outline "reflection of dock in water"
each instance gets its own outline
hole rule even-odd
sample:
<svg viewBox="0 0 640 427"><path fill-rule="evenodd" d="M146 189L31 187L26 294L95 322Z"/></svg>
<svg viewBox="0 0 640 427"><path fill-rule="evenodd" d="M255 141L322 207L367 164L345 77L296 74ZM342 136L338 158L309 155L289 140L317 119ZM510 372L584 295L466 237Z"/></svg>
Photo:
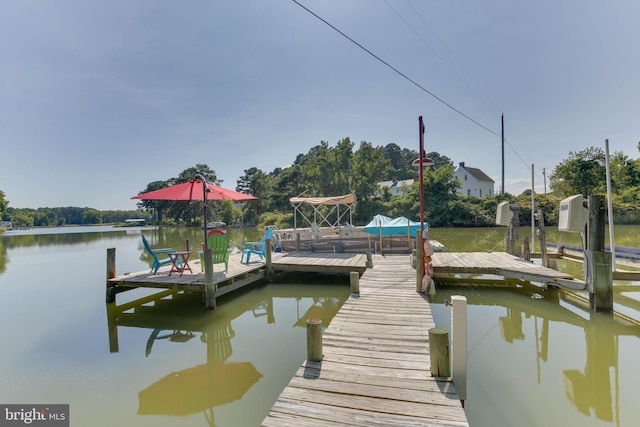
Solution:
<svg viewBox="0 0 640 427"><path fill-rule="evenodd" d="M535 346L528 347L535 351L538 384L548 371L540 368L548 359L554 338L551 334L554 323L570 325L584 331L585 349L584 368L564 369L562 375L566 398L581 413L588 416L592 414L598 419L620 425L619 353L619 337L640 337L640 321L620 313L599 313L591 310L589 300L578 293L556 289L544 290L544 297L540 296L541 289L535 286L514 287L455 281L438 281L438 293L430 299L433 303L444 304L450 294L469 295L467 302L469 306L503 306L506 315L499 317L500 337L509 344L528 339L523 329L527 322L534 322L531 339L535 339ZM498 294L509 294L513 297L507 301ZM563 357L563 366L572 362ZM635 309L640 309L636 299ZM557 349L550 354L559 354Z"/></svg>

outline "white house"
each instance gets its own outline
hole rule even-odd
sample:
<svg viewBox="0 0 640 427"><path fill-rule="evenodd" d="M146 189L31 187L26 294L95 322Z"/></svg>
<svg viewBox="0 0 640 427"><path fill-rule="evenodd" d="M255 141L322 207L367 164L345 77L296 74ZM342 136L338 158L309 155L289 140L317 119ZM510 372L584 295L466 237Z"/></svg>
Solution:
<svg viewBox="0 0 640 427"><path fill-rule="evenodd" d="M454 176L462 181L462 186L458 190L458 194L467 197L474 197L483 198L494 195L494 187L495 181L492 179L479 169L466 166L464 162L460 162L458 167L455 172Z"/></svg>
<svg viewBox="0 0 640 427"><path fill-rule="evenodd" d="M411 190L412 186L416 180L412 179L408 179L406 180L395 180L379 182L377 183L379 187L384 188L388 188L391 195L402 196Z"/></svg>

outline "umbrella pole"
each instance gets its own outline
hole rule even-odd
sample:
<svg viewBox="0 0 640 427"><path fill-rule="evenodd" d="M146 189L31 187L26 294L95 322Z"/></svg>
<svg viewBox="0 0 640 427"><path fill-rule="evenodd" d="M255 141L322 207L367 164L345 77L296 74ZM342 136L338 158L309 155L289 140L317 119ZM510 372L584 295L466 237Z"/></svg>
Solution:
<svg viewBox="0 0 640 427"><path fill-rule="evenodd" d="M207 215L207 193L209 190L206 179L200 173L195 176L201 180L203 184L204 220L204 266L203 266L205 274L205 304L207 309L216 309L216 291L213 279L213 263L211 250L208 246L207 235L208 234L207 225L208 220Z"/></svg>

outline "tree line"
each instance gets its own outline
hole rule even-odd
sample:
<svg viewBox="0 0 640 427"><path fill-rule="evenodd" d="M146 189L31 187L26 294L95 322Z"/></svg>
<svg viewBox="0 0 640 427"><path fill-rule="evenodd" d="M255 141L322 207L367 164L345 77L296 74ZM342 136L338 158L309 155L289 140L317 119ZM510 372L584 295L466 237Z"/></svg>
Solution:
<svg viewBox="0 0 640 427"><path fill-rule="evenodd" d="M353 214L353 224L367 224L374 215L404 216L414 220L419 218L420 200L417 168L411 164L419 156L417 151L399 147L395 142L379 147L363 140L357 147L349 138L343 138L333 146L324 140L304 154L298 154L290 166L267 172L255 167L244 170L244 174L237 180L235 190L257 196L258 200L237 204L230 201L208 201L209 220L221 220L228 224L249 225L275 225L281 228L293 226L293 210L289 198L296 196L316 197L355 194L357 200ZM434 165L425 169L424 180L425 219L434 227L473 227L494 225L497 205L505 200L521 205L521 225L529 225L531 208L531 189L517 195L503 193L481 199L458 194L461 182L454 177L455 168L452 160L436 151L426 155L434 160ZM132 217L140 217L161 223L200 225L203 219L202 201L142 201L138 203L139 211L99 211L89 208L61 208L11 209L0 190L0 212L4 219L39 225L93 224L119 222ZM605 154L601 148L589 147L582 151L572 152L554 168L550 176L550 193L535 195L535 208L544 210L546 224L557 225L559 203L563 198L576 194L606 194ZM640 160L630 158L622 152L614 152L610 159L610 172L616 223L640 224ZM197 164L169 179L150 182L140 194L194 179L198 173L215 185L222 185L215 172L207 164ZM417 181L405 195L392 195L389 190L378 186L380 181L413 179Z"/></svg>
<svg viewBox="0 0 640 427"><path fill-rule="evenodd" d="M151 220L151 215L145 212L138 210L110 210L102 211L87 207L57 207L51 208L47 207L34 209L30 208L17 208L7 207L2 216L2 221L10 221L14 227L51 227L71 225L91 225L124 223L127 219L134 218L142 218L146 220Z"/></svg>

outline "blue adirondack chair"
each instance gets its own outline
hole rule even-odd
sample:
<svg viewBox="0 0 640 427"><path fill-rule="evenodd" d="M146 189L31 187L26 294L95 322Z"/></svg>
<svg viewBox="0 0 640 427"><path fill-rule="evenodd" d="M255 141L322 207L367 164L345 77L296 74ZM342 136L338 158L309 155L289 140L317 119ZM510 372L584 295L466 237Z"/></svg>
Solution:
<svg viewBox="0 0 640 427"><path fill-rule="evenodd" d="M224 263L225 265L225 274L228 270L229 254L229 239L225 234L210 233L207 239L208 248L211 249L212 253L213 264ZM199 250L202 271L204 271L204 252Z"/></svg>
<svg viewBox="0 0 640 427"><path fill-rule="evenodd" d="M243 250L241 258L241 264L243 261L246 254L246 264L249 264L251 254L257 254L263 260L265 256L266 239L272 239L273 229L268 229L262 239L258 242L247 242Z"/></svg>
<svg viewBox="0 0 640 427"><path fill-rule="evenodd" d="M152 249L144 235L142 235L142 239L144 246L146 250L152 257L154 261L151 267L151 274L155 275L160 267L169 263L171 263L171 259L168 257L161 260L158 258L158 254L166 254L171 252L175 252L175 250L171 248L164 248Z"/></svg>

